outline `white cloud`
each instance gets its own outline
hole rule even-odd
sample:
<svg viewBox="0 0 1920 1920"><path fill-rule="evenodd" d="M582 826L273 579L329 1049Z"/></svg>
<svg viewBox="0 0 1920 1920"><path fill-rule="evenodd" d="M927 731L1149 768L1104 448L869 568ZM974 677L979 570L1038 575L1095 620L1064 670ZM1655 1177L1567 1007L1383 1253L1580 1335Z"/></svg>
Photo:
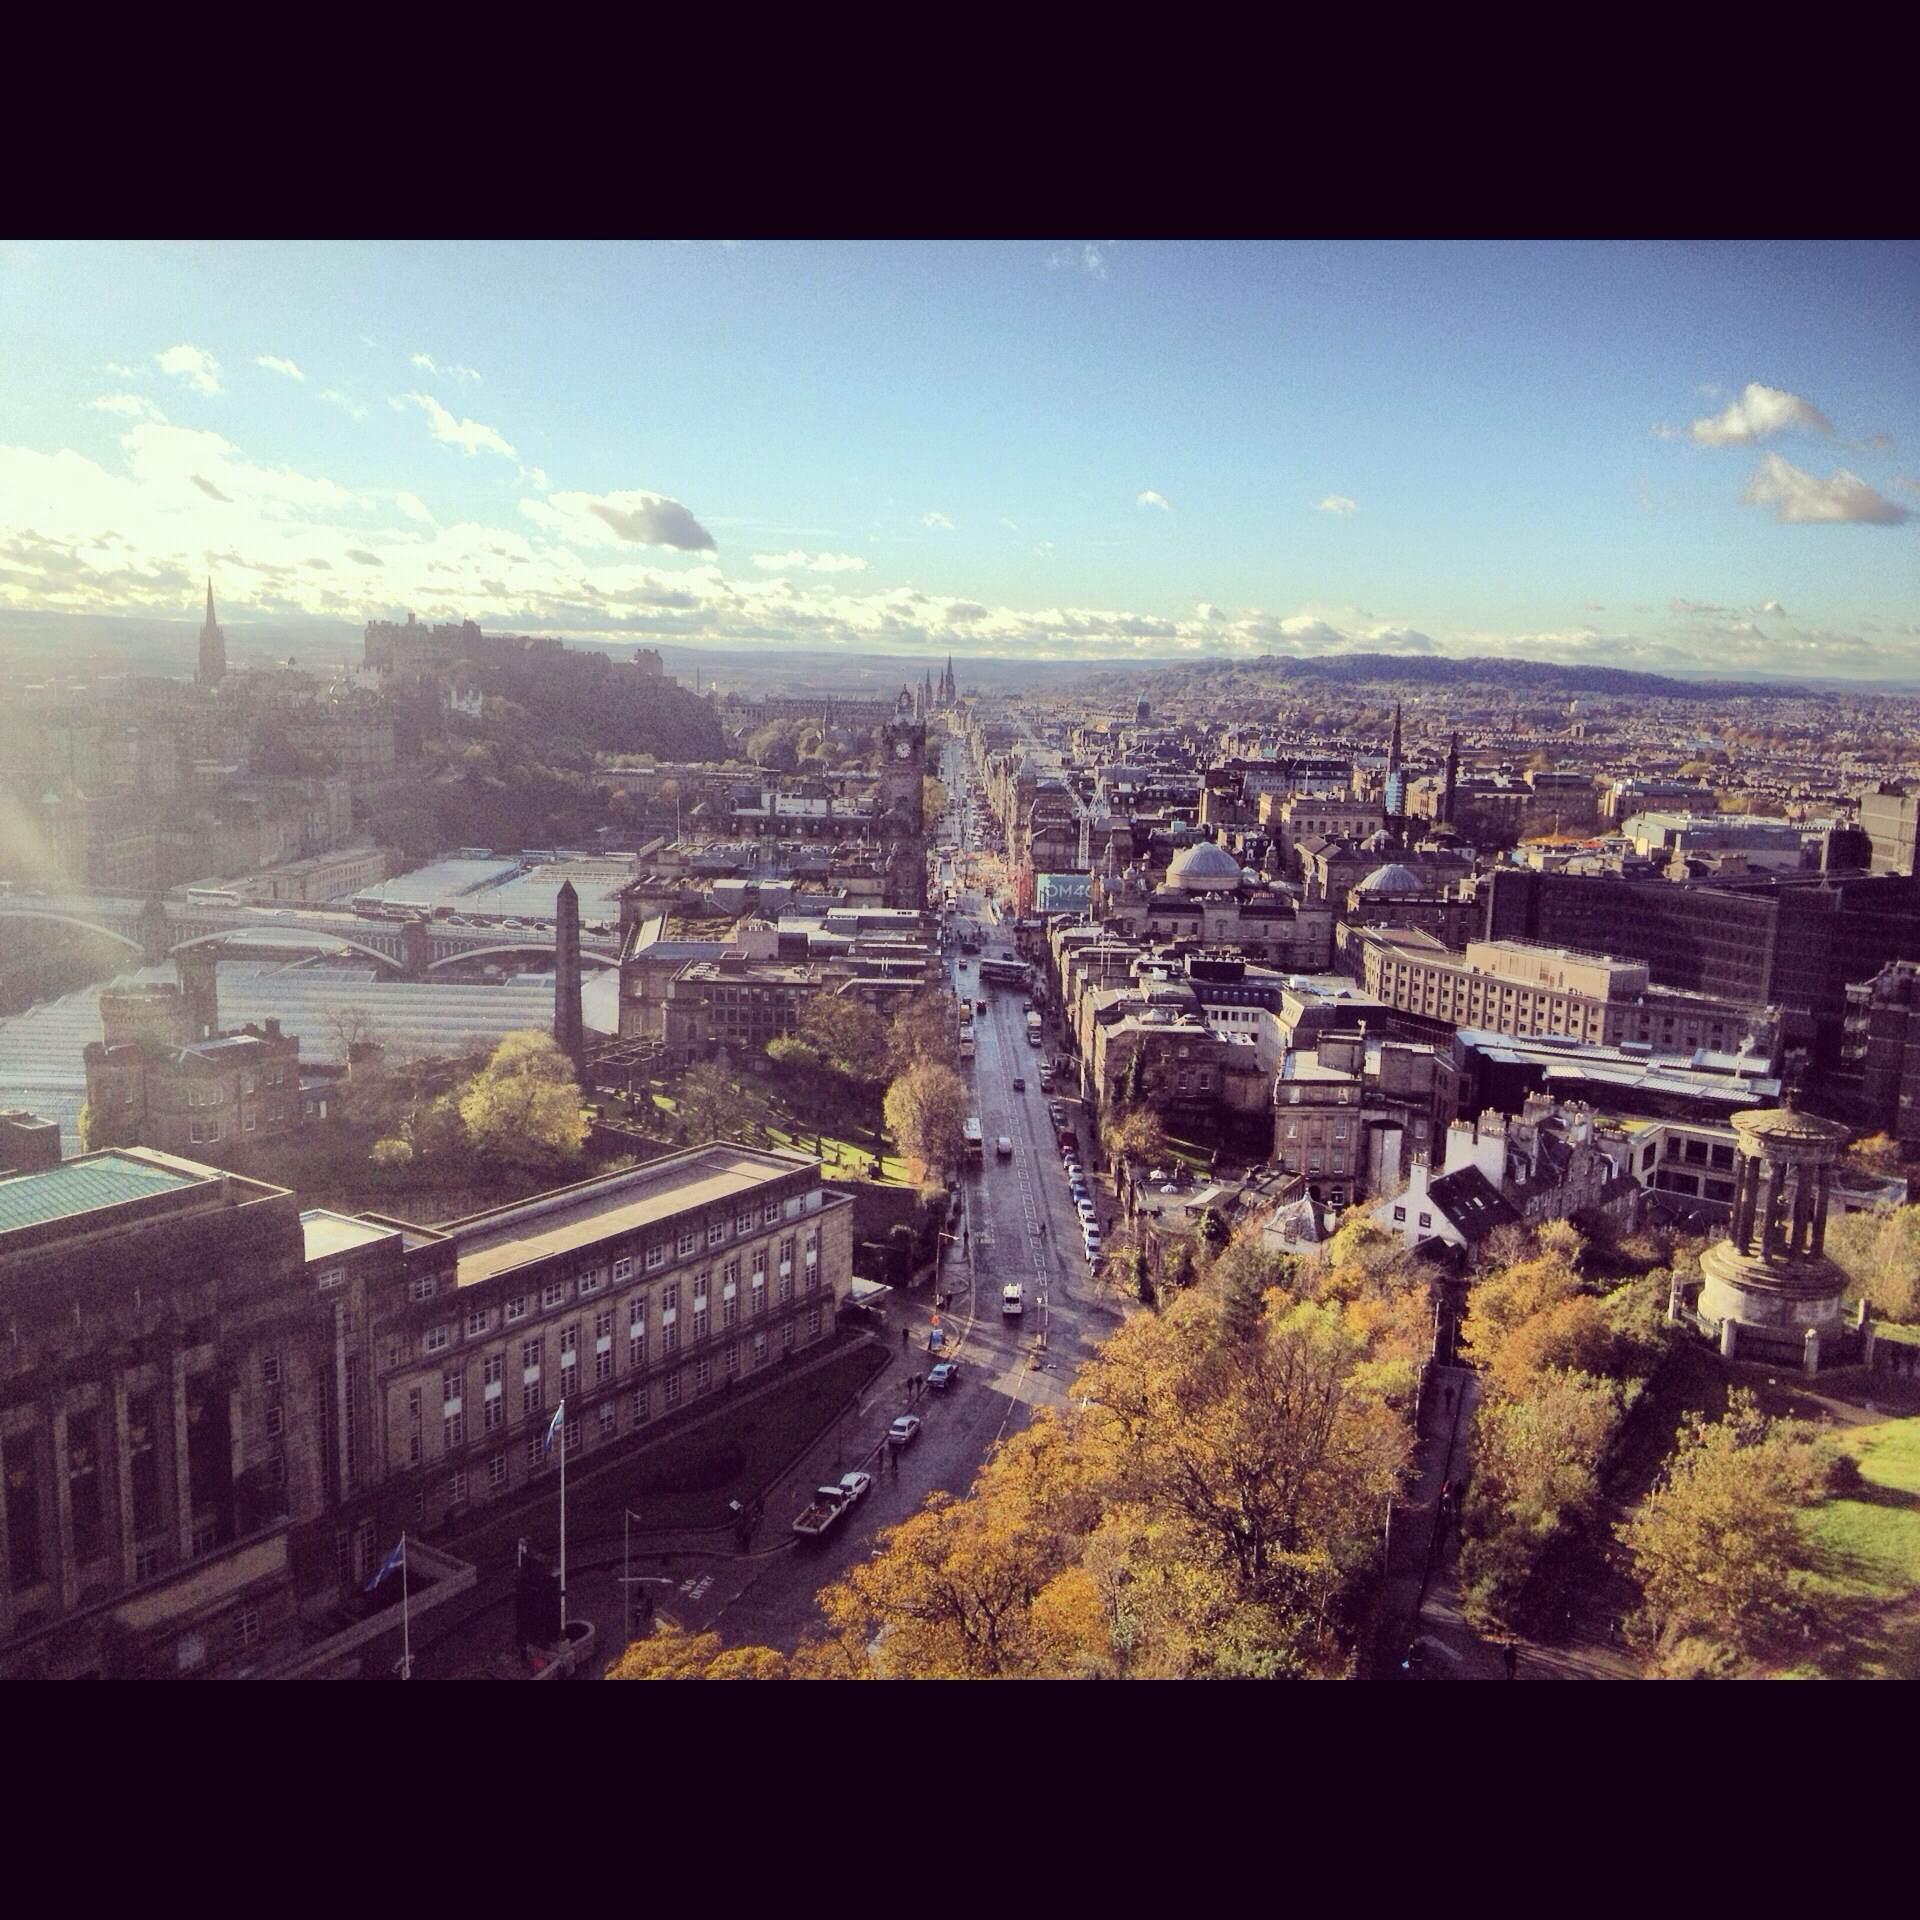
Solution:
<svg viewBox="0 0 1920 1920"><path fill-rule="evenodd" d="M323 401L338 407L355 420L364 420L369 412L365 405L354 400L337 389L324 390L320 396Z"/></svg>
<svg viewBox="0 0 1920 1920"><path fill-rule="evenodd" d="M264 369L273 371L298 382L305 382L306 376L296 363L288 359L272 355L257 355L255 364Z"/></svg>
<svg viewBox="0 0 1920 1920"><path fill-rule="evenodd" d="M1016 533L1020 531L1018 525L1007 516L1001 516L999 524L1008 531Z"/></svg>
<svg viewBox="0 0 1920 1920"><path fill-rule="evenodd" d="M156 357L156 362L162 370L183 380L194 391L209 395L221 392L218 363L210 353L189 344L173 346Z"/></svg>
<svg viewBox="0 0 1920 1920"><path fill-rule="evenodd" d="M1349 497L1337 495L1327 495L1314 504L1314 510L1342 517L1351 517L1359 511L1357 503Z"/></svg>
<svg viewBox="0 0 1920 1920"><path fill-rule="evenodd" d="M400 397L398 404L412 404L425 411L434 439L458 447L469 457L482 450L494 452L508 458L517 458L514 448L494 428L469 419L458 418L430 395L409 393Z"/></svg>
<svg viewBox="0 0 1920 1920"><path fill-rule="evenodd" d="M1053 557L1056 551L1055 543L1051 541L1042 541L1036 545L1034 551L1037 558L1048 559Z"/></svg>
<svg viewBox="0 0 1920 1920"><path fill-rule="evenodd" d="M1695 443L1710 446L1747 444L1790 429L1831 436L1833 426L1812 403L1794 394L1751 382L1718 416L1694 421L1688 431Z"/></svg>
<svg viewBox="0 0 1920 1920"><path fill-rule="evenodd" d="M119 378L130 379L142 377L143 369L121 362L108 362L102 369L105 373Z"/></svg>
<svg viewBox="0 0 1920 1920"><path fill-rule="evenodd" d="M1112 243L1085 242L1075 247L1054 251L1048 259L1049 270L1074 269L1100 280L1108 278L1107 263Z"/></svg>
<svg viewBox="0 0 1920 1920"><path fill-rule="evenodd" d="M520 477L539 491L546 492L551 490L551 482L545 471L537 467L522 467Z"/></svg>
<svg viewBox="0 0 1920 1920"><path fill-rule="evenodd" d="M412 365L429 373L465 381L480 382L481 376L475 369L457 364L438 364L428 353L416 352L410 356Z"/></svg>
<svg viewBox="0 0 1920 1920"><path fill-rule="evenodd" d="M922 514L921 524L930 529L938 529L953 530L955 523L947 514L936 510Z"/></svg>
<svg viewBox="0 0 1920 1920"><path fill-rule="evenodd" d="M811 554L795 550L784 554L755 554L752 559L755 566L768 571L792 570L822 573L856 572L866 570L869 562L861 556L830 552Z"/></svg>
<svg viewBox="0 0 1920 1920"><path fill-rule="evenodd" d="M1153 507L1169 513L1173 511L1171 502L1157 490L1146 489L1136 495L1136 505L1140 507Z"/></svg>
<svg viewBox="0 0 1920 1920"><path fill-rule="evenodd" d="M122 393L97 396L86 404L92 409L136 419L145 419L164 422L166 416L156 405L142 396Z"/></svg>
<svg viewBox="0 0 1920 1920"><path fill-rule="evenodd" d="M424 502L416 493L402 491L394 497L395 505L409 518L427 525L435 524L433 515Z"/></svg>
<svg viewBox="0 0 1920 1920"><path fill-rule="evenodd" d="M1889 501L1858 476L1842 468L1824 481L1792 465L1776 453L1769 452L1742 497L1748 504L1773 505L1777 522L1788 524L1823 524L1842 523L1896 525L1911 519L1910 510Z"/></svg>

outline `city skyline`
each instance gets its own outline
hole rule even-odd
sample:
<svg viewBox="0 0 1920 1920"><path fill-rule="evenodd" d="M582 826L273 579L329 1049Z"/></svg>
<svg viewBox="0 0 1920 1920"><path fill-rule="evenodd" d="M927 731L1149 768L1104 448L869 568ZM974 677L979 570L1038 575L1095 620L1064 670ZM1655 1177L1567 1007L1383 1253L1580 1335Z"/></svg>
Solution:
<svg viewBox="0 0 1920 1920"><path fill-rule="evenodd" d="M1920 250L1908 245L1018 243L206 246L12 244L0 249L0 623L30 612L188 618L213 573L224 623L456 617L586 640L1109 661L1366 651L1884 678L1920 674L1915 505L1920 499L1920 391L1908 335Z"/></svg>

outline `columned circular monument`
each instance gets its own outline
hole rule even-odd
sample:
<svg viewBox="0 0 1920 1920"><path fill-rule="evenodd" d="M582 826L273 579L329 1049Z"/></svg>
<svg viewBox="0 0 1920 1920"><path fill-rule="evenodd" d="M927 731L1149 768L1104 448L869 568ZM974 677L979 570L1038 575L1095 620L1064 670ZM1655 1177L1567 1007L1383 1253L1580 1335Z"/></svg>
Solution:
<svg viewBox="0 0 1920 1920"><path fill-rule="evenodd" d="M1849 1135L1846 1128L1787 1106L1732 1115L1736 1135L1736 1189L1729 1234L1701 1256L1703 1287L1697 1307L1700 1319L1717 1325L1723 1354L1752 1349L1756 1357L1783 1358L1805 1354L1806 1364L1817 1365L1822 1336L1840 1333L1845 1274L1823 1254L1832 1167Z"/></svg>

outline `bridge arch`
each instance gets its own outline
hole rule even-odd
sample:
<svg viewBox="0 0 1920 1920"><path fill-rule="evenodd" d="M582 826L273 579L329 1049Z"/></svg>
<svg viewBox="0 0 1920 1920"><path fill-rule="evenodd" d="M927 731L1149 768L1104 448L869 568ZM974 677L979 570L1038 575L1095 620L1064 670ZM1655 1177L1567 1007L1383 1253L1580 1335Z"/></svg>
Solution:
<svg viewBox="0 0 1920 1920"><path fill-rule="evenodd" d="M101 935L127 946L137 952L145 953L144 944L139 938L93 921L71 915L32 908L9 900L0 911L0 919L33 919L60 924Z"/></svg>
<svg viewBox="0 0 1920 1920"><path fill-rule="evenodd" d="M430 962L428 971L432 972L475 959L510 954L538 954L552 956L557 954L557 947L552 944L542 945L537 942L515 942L468 948ZM618 958L583 949L580 956L582 965L618 969Z"/></svg>
<svg viewBox="0 0 1920 1920"><path fill-rule="evenodd" d="M260 932L284 938L285 943L318 948L343 947L371 957L395 972L404 972L404 963L399 959L376 948L348 938L334 931L290 925L282 928L270 927L227 928L193 936L175 943L169 948L169 956L199 946L233 942L237 934ZM243 953L246 949L243 944L235 950Z"/></svg>

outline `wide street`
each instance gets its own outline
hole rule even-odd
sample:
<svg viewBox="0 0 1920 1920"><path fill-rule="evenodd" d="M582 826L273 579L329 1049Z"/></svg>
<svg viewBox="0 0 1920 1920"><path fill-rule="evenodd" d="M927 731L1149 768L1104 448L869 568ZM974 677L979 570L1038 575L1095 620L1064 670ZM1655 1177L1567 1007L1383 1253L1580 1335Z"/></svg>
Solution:
<svg viewBox="0 0 1920 1920"><path fill-rule="evenodd" d="M942 772L952 798L934 886L955 891L955 938L945 977L989 1004L975 1020L974 1103L986 1142L984 1164L963 1174L965 1244L948 1246L943 1285L951 1290L948 1310L938 1315L945 1343L936 1356L926 1345L935 1310L925 1289L890 1304L892 1363L839 1428L767 1496L765 1518L751 1556L642 1566L661 1610L691 1629L714 1627L732 1644L765 1644L789 1651L818 1622L815 1594L871 1550L878 1531L909 1516L935 1489L962 1496L999 1440L1023 1426L1036 1406L1061 1406L1074 1373L1121 1317L1116 1295L1100 1295L1083 1259L1081 1237L1039 1086L1039 1061L1058 1047L1057 1028L1041 1051L1027 1044L1021 991L978 984L979 959L1013 952L1012 934L988 916L981 893L958 886L953 855L980 849L983 822L973 821L961 745L951 740ZM820 1543L800 1543L787 1531L813 1487L861 1465L877 1473L873 1492ZM910 1389L937 1357L958 1360L960 1381L944 1393ZM883 1443L887 1426L909 1404L925 1423L912 1444L894 1451ZM1026 1290L1026 1312L1015 1320L1001 1315L1002 1288L1016 1278ZM962 956L957 937L963 929L980 937L981 955ZM1003 1134L1014 1142L1011 1160L997 1158L994 1142ZM608 1622L618 1618L617 1589L610 1586Z"/></svg>

